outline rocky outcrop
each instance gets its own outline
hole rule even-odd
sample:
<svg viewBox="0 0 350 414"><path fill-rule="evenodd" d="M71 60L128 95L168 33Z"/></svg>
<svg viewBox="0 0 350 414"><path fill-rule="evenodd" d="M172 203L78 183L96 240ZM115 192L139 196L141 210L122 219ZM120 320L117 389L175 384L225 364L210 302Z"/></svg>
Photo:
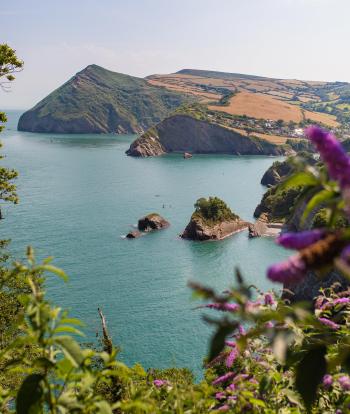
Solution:
<svg viewBox="0 0 350 414"><path fill-rule="evenodd" d="M196 119L189 115L177 114L165 119L133 142L126 153L131 156L141 157L154 156L175 152L197 154L220 154L243 155L282 155L286 153L286 148L270 143L265 140L253 137L244 136L236 131L210 122Z"/></svg>
<svg viewBox="0 0 350 414"><path fill-rule="evenodd" d="M141 237L142 234L138 231L137 230L129 232L126 236L126 238L131 239L133 239Z"/></svg>
<svg viewBox="0 0 350 414"><path fill-rule="evenodd" d="M264 174L261 180L261 184L265 186L273 186L277 184L286 176L292 172L292 168L289 162L285 161L279 162L281 161L277 161L273 163L273 164Z"/></svg>
<svg viewBox="0 0 350 414"><path fill-rule="evenodd" d="M182 238L191 240L202 241L216 241L224 239L236 233L248 228L249 223L244 221L240 219L232 220L227 220L216 223L211 223L202 219L198 217L192 217L190 221L181 235Z"/></svg>
<svg viewBox="0 0 350 414"><path fill-rule="evenodd" d="M164 229L170 226L170 223L157 213L153 213L141 218L138 222L138 229L141 231L147 232L155 230L159 230Z"/></svg>
<svg viewBox="0 0 350 414"><path fill-rule="evenodd" d="M249 238L260 237L276 237L280 234L283 227L283 223L279 222L269 222L268 215L263 213L256 221L254 224L249 224Z"/></svg>
<svg viewBox="0 0 350 414"><path fill-rule="evenodd" d="M189 159L192 158L192 154L191 154L187 152L186 151L183 155L184 160L185 159Z"/></svg>

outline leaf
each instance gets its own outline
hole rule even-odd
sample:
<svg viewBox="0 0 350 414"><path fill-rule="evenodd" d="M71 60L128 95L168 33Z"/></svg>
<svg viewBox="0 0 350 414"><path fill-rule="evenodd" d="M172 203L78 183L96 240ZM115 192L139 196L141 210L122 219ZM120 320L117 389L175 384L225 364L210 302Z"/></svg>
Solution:
<svg viewBox="0 0 350 414"><path fill-rule="evenodd" d="M49 264L45 264L38 267L38 270L46 271L55 274L61 278L66 282L68 281L68 277L65 272L61 269L60 269L55 266Z"/></svg>
<svg viewBox="0 0 350 414"><path fill-rule="evenodd" d="M62 348L63 352L73 365L75 367L77 367L83 363L84 357L81 349L77 342L69 336L57 336L55 337L54 338L56 343Z"/></svg>
<svg viewBox="0 0 350 414"><path fill-rule="evenodd" d="M41 398L43 394L43 391L41 383L44 377L39 374L32 374L27 377L23 381L17 395L16 404L16 414L27 414L35 412L34 407L39 404Z"/></svg>
<svg viewBox="0 0 350 414"><path fill-rule="evenodd" d="M302 358L297 366L295 384L297 390L300 394L308 411L310 412L312 405L315 401L316 397L317 389L322 379L326 372L326 361L325 356L328 349L324 346L319 346L321 347L309 349Z"/></svg>
<svg viewBox="0 0 350 414"><path fill-rule="evenodd" d="M213 336L210 345L209 358L209 362L211 362L214 358L218 356L225 346L225 342L226 338L233 330L233 326L225 324L225 325L219 327L215 334Z"/></svg>
<svg viewBox="0 0 350 414"><path fill-rule="evenodd" d="M319 183L317 179L312 173L308 172L299 172L297 173L292 175L282 182L278 187L279 190L283 190L288 189L293 187L304 186L313 186L318 184Z"/></svg>
<svg viewBox="0 0 350 414"><path fill-rule="evenodd" d="M303 224L311 212L320 204L333 198L333 197L335 193L333 191L327 190L322 190L313 196L307 204L301 218L301 223Z"/></svg>

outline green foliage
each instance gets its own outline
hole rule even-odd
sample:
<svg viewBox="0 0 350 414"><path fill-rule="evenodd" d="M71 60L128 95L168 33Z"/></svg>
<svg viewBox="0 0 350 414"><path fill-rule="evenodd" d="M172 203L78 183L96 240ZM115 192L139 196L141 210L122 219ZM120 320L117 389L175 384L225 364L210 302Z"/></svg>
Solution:
<svg viewBox="0 0 350 414"><path fill-rule="evenodd" d="M146 80L110 71L96 65L90 65L41 101L33 108L22 115L19 121L19 129L32 131L81 132L94 132L98 133L117 132L119 126L128 133L138 130L140 126L145 130L163 119L181 104L192 102L193 98L177 92L169 91L163 88L150 85Z"/></svg>
<svg viewBox="0 0 350 414"><path fill-rule="evenodd" d="M194 205L195 211L192 217L198 217L206 221L217 222L225 220L237 220L239 217L231 211L225 202L217 197L209 197L208 199L202 198L198 199Z"/></svg>

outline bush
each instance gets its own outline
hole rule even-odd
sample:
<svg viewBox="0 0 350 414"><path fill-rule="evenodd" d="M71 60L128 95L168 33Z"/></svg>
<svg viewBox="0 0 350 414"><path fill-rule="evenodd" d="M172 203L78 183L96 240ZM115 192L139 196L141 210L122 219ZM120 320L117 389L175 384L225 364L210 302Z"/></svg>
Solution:
<svg viewBox="0 0 350 414"><path fill-rule="evenodd" d="M235 214L230 209L225 202L217 197L209 197L209 199L202 198L198 199L194 206L195 208L195 216L200 217L205 220L210 221L216 222L226 220L237 220L239 217Z"/></svg>

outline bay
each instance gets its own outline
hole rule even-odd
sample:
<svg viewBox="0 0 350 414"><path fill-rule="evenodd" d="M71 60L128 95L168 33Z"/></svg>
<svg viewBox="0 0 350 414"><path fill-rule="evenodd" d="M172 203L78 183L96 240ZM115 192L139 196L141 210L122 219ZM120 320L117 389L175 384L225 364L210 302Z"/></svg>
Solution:
<svg viewBox="0 0 350 414"><path fill-rule="evenodd" d="M54 255L54 264L64 269L70 278L67 284L51 276L47 282L48 295L52 301L70 310L72 316L81 318L85 324L86 341L94 341L100 328L97 307L101 307L105 314L114 342L122 348L121 359L129 365L139 362L146 367L186 366L200 376L202 362L207 350L211 329L200 319L201 311L192 309L199 304L191 299L191 292L187 286L188 280L195 280L222 290L234 282L233 269L238 266L248 282L262 289L280 288L266 280L265 272L268 265L286 257L287 253L267 238L249 240L246 231L219 242L200 243L181 240L178 236L186 225L193 211L193 204L200 197L215 195L226 201L235 213L247 220L253 220L252 215L265 189L260 184L261 175L273 162L274 158L261 156L241 157L222 155L196 155L190 160L184 160L180 154L146 159L127 157L125 151L135 137L116 135L70 135L26 133L15 131L20 111L8 111L9 121L1 139L3 143L4 164L18 170L20 175L17 181L20 204L3 206L5 220L1 221L2 238L12 238L11 251L14 257L23 259L26 245L34 246L38 259ZM168 229L133 240L123 238L141 216L156 211L172 223Z"/></svg>

